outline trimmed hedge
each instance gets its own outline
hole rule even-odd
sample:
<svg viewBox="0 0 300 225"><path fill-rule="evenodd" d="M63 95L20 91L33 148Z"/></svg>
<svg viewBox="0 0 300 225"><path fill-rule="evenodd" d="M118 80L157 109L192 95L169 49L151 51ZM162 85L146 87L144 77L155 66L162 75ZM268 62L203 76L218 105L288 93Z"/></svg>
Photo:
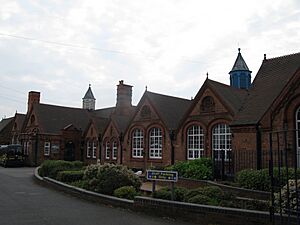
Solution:
<svg viewBox="0 0 300 225"><path fill-rule="evenodd" d="M72 170L81 170L83 167L83 163L79 161L72 161L74 162L59 160L47 160L43 162L39 170L39 175L43 177L49 177L55 179L57 178L57 174L61 171Z"/></svg>
<svg viewBox="0 0 300 225"><path fill-rule="evenodd" d="M213 177L212 159L210 158L199 158L201 159L197 159L183 162L178 162L173 165L174 166L169 166L164 169L169 170L179 171L178 172L179 176L181 177L194 179L203 180L211 180Z"/></svg>
<svg viewBox="0 0 300 225"><path fill-rule="evenodd" d="M121 187L115 190L114 191L113 195L119 198L123 198L133 200L136 195L137 197L138 193L134 187L132 186L124 186L122 187Z"/></svg>
<svg viewBox="0 0 300 225"><path fill-rule="evenodd" d="M70 170L72 171L62 171L58 172L57 176L57 180L60 180L58 181L69 183L77 181L82 180L84 173L84 171L82 170L77 170L79 171L75 170L76 171Z"/></svg>
<svg viewBox="0 0 300 225"><path fill-rule="evenodd" d="M265 191L270 191L271 189L271 179L269 175L269 171L268 169L256 170L251 169L247 169L239 172L236 177L236 181L239 185L241 187L249 189ZM286 168L281 168L280 175L279 177L279 168L275 167L273 170L274 182L275 186L279 187L283 187L286 183L287 179L294 179L295 177L295 172L293 168L288 168L288 171L286 171ZM297 171L297 175L300 179L300 171L299 168Z"/></svg>

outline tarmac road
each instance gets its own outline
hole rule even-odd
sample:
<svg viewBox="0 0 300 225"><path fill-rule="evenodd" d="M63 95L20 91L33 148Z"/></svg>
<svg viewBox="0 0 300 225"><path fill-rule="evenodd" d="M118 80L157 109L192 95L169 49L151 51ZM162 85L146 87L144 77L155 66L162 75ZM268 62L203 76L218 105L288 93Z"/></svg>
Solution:
<svg viewBox="0 0 300 225"><path fill-rule="evenodd" d="M190 223L152 216L123 209L113 208L103 205L92 203L36 184L32 178L33 174L34 168L6 168L0 167L0 224L3 225L99 225L166 225L170 224L175 225L189 225Z"/></svg>

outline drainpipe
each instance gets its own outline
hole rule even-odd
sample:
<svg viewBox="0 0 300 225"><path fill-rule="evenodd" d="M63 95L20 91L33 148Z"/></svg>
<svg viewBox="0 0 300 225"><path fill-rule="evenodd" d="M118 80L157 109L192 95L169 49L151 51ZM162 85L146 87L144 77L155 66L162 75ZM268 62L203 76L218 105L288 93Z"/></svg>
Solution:
<svg viewBox="0 0 300 225"><path fill-rule="evenodd" d="M171 130L170 133L171 150L171 165L174 165L175 161L175 157L174 146L173 142L175 139L175 135L174 130Z"/></svg>
<svg viewBox="0 0 300 225"><path fill-rule="evenodd" d="M260 124L256 124L256 148L257 160L256 164L257 162L257 170L261 170L262 168L262 149L261 132L261 126Z"/></svg>
<svg viewBox="0 0 300 225"><path fill-rule="evenodd" d="M98 158L101 164L102 154L102 135L100 132L98 136L98 141L99 151Z"/></svg>
<svg viewBox="0 0 300 225"><path fill-rule="evenodd" d="M119 137L120 145L120 164L124 163L123 162L123 139L124 141L123 137L123 133L121 132Z"/></svg>

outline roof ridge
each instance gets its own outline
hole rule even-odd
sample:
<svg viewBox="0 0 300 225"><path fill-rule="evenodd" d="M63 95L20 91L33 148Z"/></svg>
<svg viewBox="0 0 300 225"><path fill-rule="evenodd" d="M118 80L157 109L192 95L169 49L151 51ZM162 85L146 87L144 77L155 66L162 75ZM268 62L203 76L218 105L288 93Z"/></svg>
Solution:
<svg viewBox="0 0 300 225"><path fill-rule="evenodd" d="M222 83L214 80L208 79L209 82L213 82L223 86L232 90L237 91L243 92L247 92L247 90L246 89L242 89L231 86L227 84Z"/></svg>
<svg viewBox="0 0 300 225"><path fill-rule="evenodd" d="M39 105L50 106L60 108L66 108L79 110L88 111L87 109L72 107L66 106L56 105L41 103L35 105Z"/></svg>
<svg viewBox="0 0 300 225"><path fill-rule="evenodd" d="M190 99L183 98L169 95L157 93L149 91L146 92L148 93L158 95L166 97L175 98L173 99L178 99L182 100L191 101Z"/></svg>
<svg viewBox="0 0 300 225"><path fill-rule="evenodd" d="M266 61L271 60L279 59L288 57L298 55L299 54L300 56L300 52L295 52L297 53L293 53L281 56L268 58L265 59Z"/></svg>

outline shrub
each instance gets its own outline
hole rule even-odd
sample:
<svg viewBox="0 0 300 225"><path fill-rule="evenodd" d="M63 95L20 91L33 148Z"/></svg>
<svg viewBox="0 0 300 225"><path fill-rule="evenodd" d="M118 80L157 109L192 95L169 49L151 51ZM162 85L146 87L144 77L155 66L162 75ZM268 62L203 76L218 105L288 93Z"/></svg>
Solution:
<svg viewBox="0 0 300 225"><path fill-rule="evenodd" d="M172 195L172 191L169 187L165 187L161 189L157 191L156 190L153 194L153 197L156 198L168 200L171 200ZM174 187L174 200L177 201L184 201L185 197L185 196L188 192L188 190L184 188L178 187Z"/></svg>
<svg viewBox="0 0 300 225"><path fill-rule="evenodd" d="M198 189L193 189L188 192L185 197L185 201L190 202L190 199L194 198L195 196L200 195L206 196L211 199L216 199L214 200L219 201L221 200L226 198L224 197L228 196L223 192L221 188L213 186L205 186L207 187L196 188Z"/></svg>
<svg viewBox="0 0 300 225"><path fill-rule="evenodd" d="M270 189L270 178L268 173L267 170L261 170L245 169L247 170L243 170L238 173L237 176L236 180L240 187L257 190L265 191L269 191Z"/></svg>
<svg viewBox="0 0 300 225"><path fill-rule="evenodd" d="M113 195L119 198L124 198L132 200L134 199L134 197L138 195L138 193L134 187L132 186L125 186L121 187L115 190L114 191Z"/></svg>
<svg viewBox="0 0 300 225"><path fill-rule="evenodd" d="M193 179L206 180L212 179L212 174L213 176L212 169L212 162L210 158L201 158L193 160L189 161L183 162L178 162L173 165L166 168L164 169L178 171L180 177L191 178Z"/></svg>
<svg viewBox="0 0 300 225"><path fill-rule="evenodd" d="M71 161L55 160L47 160L43 162L39 170L39 175L43 177L45 176L56 179L58 172L68 170L78 170L82 169L83 165L83 163L78 161L70 162Z"/></svg>
<svg viewBox="0 0 300 225"><path fill-rule="evenodd" d="M297 193L297 189L299 193L300 185L300 181L298 179L297 184L297 188L296 185L296 181L291 179L291 180L288 181L289 185L289 192L287 192L287 185L283 186L281 190L281 202L280 199L280 193L276 193L275 196L275 209L278 213L281 207L284 213L288 213L287 204L288 206L288 200L290 204L289 206L291 211L289 212L297 212L297 195L300 195Z"/></svg>
<svg viewBox="0 0 300 225"><path fill-rule="evenodd" d="M248 169L240 171L237 175L237 176L236 180L240 187L264 191L270 191L271 189L271 179L269 175L269 170L267 169L257 170L249 169ZM279 177L279 169L280 168L276 167L273 169L274 185L278 187L282 187L285 185L287 178L290 179L294 179L295 177L295 173L293 168L288 168L288 171L286 171L286 168L281 168L280 175ZM300 171L298 168L297 172L297 176L300 177Z"/></svg>
<svg viewBox="0 0 300 225"><path fill-rule="evenodd" d="M211 205L215 205L212 201L212 199L207 196L200 194L194 196L187 201L190 203L200 204Z"/></svg>
<svg viewBox="0 0 300 225"><path fill-rule="evenodd" d="M80 188L84 189L88 189L88 182L85 180L76 180L78 181L71 182L70 185Z"/></svg>
<svg viewBox="0 0 300 225"><path fill-rule="evenodd" d="M61 181L62 182L70 183L75 181L82 180L84 174L84 170L74 171L70 170L72 171L62 171L58 172L57 176L57 180Z"/></svg>
<svg viewBox="0 0 300 225"><path fill-rule="evenodd" d="M133 186L137 190L139 190L141 183L139 177L135 175L132 171L127 169L127 167L121 165L107 164L102 165L91 165L87 167L84 173L84 180L88 180L88 189L105 194L109 194L109 195L113 194L114 190L124 186Z"/></svg>

